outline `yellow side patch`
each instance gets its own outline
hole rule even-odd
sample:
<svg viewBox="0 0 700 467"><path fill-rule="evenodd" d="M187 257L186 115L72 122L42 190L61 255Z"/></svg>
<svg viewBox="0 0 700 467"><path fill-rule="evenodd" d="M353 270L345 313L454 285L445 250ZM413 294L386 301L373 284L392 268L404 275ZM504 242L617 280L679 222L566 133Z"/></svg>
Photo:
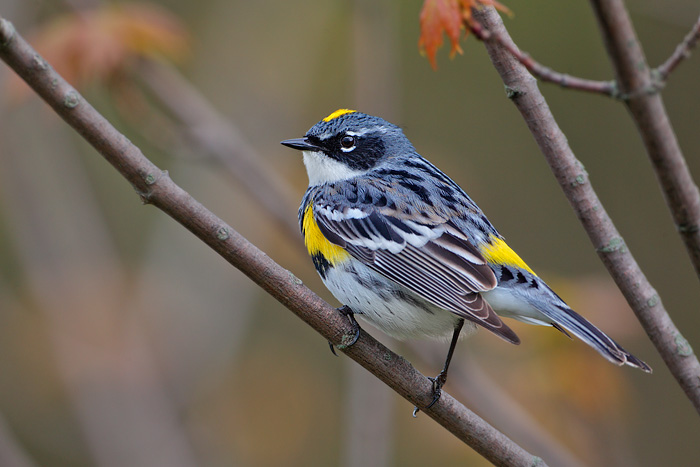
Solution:
<svg viewBox="0 0 700 467"><path fill-rule="evenodd" d="M504 240L492 235L490 238L491 244L485 243L480 247L480 251L486 260L491 263L517 267L525 270L535 275L534 271L506 244Z"/></svg>
<svg viewBox="0 0 700 467"><path fill-rule="evenodd" d="M341 116L347 114L356 112L355 110L345 109L340 109L330 114L330 115L323 119L324 122L328 122Z"/></svg>
<svg viewBox="0 0 700 467"><path fill-rule="evenodd" d="M322 255L331 266L335 265L346 260L350 257L349 253L339 246L332 243L326 239L320 230L314 218L312 205L310 203L304 212L302 223L305 244L310 255L313 256L318 254Z"/></svg>

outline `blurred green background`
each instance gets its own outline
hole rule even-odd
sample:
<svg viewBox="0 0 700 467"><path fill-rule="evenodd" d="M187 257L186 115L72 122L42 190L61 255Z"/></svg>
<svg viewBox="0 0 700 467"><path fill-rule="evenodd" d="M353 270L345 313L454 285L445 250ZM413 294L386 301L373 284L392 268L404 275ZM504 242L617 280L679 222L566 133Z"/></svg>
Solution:
<svg viewBox="0 0 700 467"><path fill-rule="evenodd" d="M399 124L418 149L465 188L522 257L574 307L655 369L652 375L611 365L589 348L550 329L509 322L524 342L515 348L484 332L460 344L446 390L550 465L696 465L700 455L698 416L663 364L604 269L492 67L482 45L470 37L461 44L465 54L450 60L444 46L435 72L418 50L420 0L297 1L155 0L137 15L119 16L119 8L65 19L73 8L95 7L93 0L0 0L0 13L42 50L53 65L71 75L86 98L186 190L333 304L303 252L293 225L307 181L300 155L279 145L282 139L302 136L311 125L340 107L356 108ZM410 407L346 357L332 357L324 340L164 214L141 203L128 184L42 102L12 80L5 65L0 66L0 458L3 465L248 465L485 465L485 461L422 414L413 420ZM542 91L604 204L680 330L700 349L699 285L674 228L637 133L623 106L611 99L541 84ZM516 43L539 61L564 73L597 79L613 78L588 2L507 1L515 16L504 20ZM665 60L700 14L697 2L642 0L628 5L651 65ZM673 74L662 94L692 173L700 176L699 86L700 58L692 57ZM448 344L399 343L366 326L377 337L429 375L438 373ZM239 164L231 170L221 142L233 136L248 143L247 152L277 180L256 183ZM196 92L238 130L206 124L182 91ZM257 199L274 190L271 183L292 193L273 200L277 219ZM160 56L146 65L138 55L152 57L151 43ZM194 121L186 122L173 114L173 106ZM171 87L174 77L185 78L184 87ZM160 67L174 60L176 69Z"/></svg>

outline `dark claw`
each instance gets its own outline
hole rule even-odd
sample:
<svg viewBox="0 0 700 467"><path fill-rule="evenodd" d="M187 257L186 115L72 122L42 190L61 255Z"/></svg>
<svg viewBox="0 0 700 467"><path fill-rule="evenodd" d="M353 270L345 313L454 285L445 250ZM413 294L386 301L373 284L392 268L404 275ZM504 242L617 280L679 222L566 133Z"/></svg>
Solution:
<svg viewBox="0 0 700 467"><path fill-rule="evenodd" d="M333 355L337 357L338 356L335 350L334 346L331 341L328 341L329 346L331 351Z"/></svg>
<svg viewBox="0 0 700 467"><path fill-rule="evenodd" d="M425 408L427 409L431 408L439 399L441 395L441 389L444 384L446 380L446 374L442 372L435 378L429 378L433 383L433 399L429 405Z"/></svg>
<svg viewBox="0 0 700 467"><path fill-rule="evenodd" d="M441 397L441 387L445 384L446 380L446 372L441 372L436 378L431 377L427 378L432 381L433 385L433 398L429 405L426 406L426 409L430 409ZM421 410L415 405L412 416L416 419L418 412Z"/></svg>
<svg viewBox="0 0 700 467"><path fill-rule="evenodd" d="M351 308L346 305L337 308L337 311L347 317L353 327L354 331L354 335L352 341L347 344L341 344L338 348L344 349L350 347L355 344L358 340L361 334L360 329L361 331L360 325L354 317L354 313ZM329 341L330 349L334 356L338 356L336 352L333 344Z"/></svg>

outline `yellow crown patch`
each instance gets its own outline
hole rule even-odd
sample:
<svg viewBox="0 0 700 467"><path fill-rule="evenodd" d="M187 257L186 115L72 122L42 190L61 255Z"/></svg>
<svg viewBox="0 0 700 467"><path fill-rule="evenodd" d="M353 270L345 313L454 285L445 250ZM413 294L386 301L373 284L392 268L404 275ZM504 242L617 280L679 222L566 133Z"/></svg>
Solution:
<svg viewBox="0 0 700 467"><path fill-rule="evenodd" d="M347 114L356 112L355 110L345 109L340 109L330 114L330 115L323 119L324 122L328 122L341 116Z"/></svg>

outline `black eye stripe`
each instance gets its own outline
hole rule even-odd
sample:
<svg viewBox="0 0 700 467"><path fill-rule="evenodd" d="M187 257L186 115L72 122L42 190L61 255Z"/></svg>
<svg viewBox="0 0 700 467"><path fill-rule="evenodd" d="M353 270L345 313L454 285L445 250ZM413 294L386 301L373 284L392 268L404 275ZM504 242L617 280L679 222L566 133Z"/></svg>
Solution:
<svg viewBox="0 0 700 467"><path fill-rule="evenodd" d="M347 133L343 132L321 140L317 135L307 133L306 138L313 144L319 147L324 154L328 157L346 164L350 168L354 170L366 170L374 166L379 159L384 155L385 145L380 135L374 135L366 134L361 137L345 134ZM343 144L346 137L348 142ZM349 143L349 147L344 145Z"/></svg>

